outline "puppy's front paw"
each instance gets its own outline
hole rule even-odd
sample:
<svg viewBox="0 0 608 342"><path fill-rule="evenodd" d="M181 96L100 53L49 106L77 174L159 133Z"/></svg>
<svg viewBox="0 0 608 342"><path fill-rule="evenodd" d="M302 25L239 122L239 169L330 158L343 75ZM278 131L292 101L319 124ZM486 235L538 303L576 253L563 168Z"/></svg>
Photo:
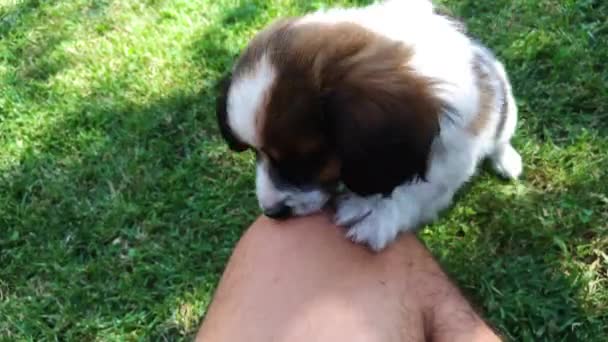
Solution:
<svg viewBox="0 0 608 342"><path fill-rule="evenodd" d="M375 251L379 251L385 248L390 243L395 240L398 234L399 230L397 229L396 222L388 221L379 213L382 211L372 211L370 214L350 227L347 233L347 237L355 242L365 244Z"/></svg>
<svg viewBox="0 0 608 342"><path fill-rule="evenodd" d="M348 228L347 237L355 242L365 244L375 251L380 251L396 238L399 231L398 223L391 214L387 212L388 206L378 197L365 198L353 195L349 195L339 201L335 218L337 224Z"/></svg>
<svg viewBox="0 0 608 342"><path fill-rule="evenodd" d="M523 164L522 159L519 153L510 145L510 144L499 148L497 152L492 156L493 166L498 173L505 178L514 180L518 178L521 174L523 169Z"/></svg>
<svg viewBox="0 0 608 342"><path fill-rule="evenodd" d="M362 197L352 194L345 194L338 198L336 211L334 219L335 223L341 226L348 227L362 220L373 212L374 203L371 199Z"/></svg>

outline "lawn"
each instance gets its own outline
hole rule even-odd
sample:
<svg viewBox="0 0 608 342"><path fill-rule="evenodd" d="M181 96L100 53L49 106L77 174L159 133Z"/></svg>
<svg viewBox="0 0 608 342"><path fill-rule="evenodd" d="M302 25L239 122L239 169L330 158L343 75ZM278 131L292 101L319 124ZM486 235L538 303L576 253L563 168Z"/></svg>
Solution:
<svg viewBox="0 0 608 342"><path fill-rule="evenodd" d="M259 214L253 190L253 155L229 153L219 137L214 120L214 84L253 34L274 18L327 6L331 1L125 0L0 0L0 340L66 340L70 341L177 340L191 339L204 315L223 268L242 230ZM514 143L526 160L523 180L511 183L500 180L484 168L439 221L419 235L490 322L512 341L608 341L608 68L608 3L604 0L445 0L443 5L466 20L472 33L496 51L509 69L520 110L519 130Z"/></svg>

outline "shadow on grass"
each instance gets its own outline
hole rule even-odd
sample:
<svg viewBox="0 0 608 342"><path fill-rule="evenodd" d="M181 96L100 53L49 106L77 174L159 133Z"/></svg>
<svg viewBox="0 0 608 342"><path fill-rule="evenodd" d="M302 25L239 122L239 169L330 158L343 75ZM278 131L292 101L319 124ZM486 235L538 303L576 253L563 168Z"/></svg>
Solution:
<svg viewBox="0 0 608 342"><path fill-rule="evenodd" d="M142 106L101 87L79 101L79 107L61 116L41 133L35 146L24 151L19 160L0 175L0 231L0 289L3 320L0 324L0 335L9 337L17 331L32 338L57 337L72 340L92 340L120 324L120 331L153 339L175 339L192 334L207 300L242 229L255 215L251 174L240 171L247 158L229 155L220 140L214 135L213 88L204 88L198 93L175 93ZM34 54L26 45L11 47L11 53L17 61L27 56L35 67L17 75L23 81L18 90L37 92L28 81L35 78L42 83L60 69L43 65L61 41L69 38L49 31ZM205 66L222 73L234 55L221 47L222 40L210 33L204 39L213 39L213 44L206 44L196 57L204 61L207 53L222 64ZM36 11L36 7L28 2L18 16ZM127 70L122 76L119 69L114 79L128 79ZM23 314L30 319L19 319Z"/></svg>
<svg viewBox="0 0 608 342"><path fill-rule="evenodd" d="M31 15L37 11L42 5L40 0L26 0L13 3L12 5L3 5L3 7L0 11L0 39L4 39L8 37L8 34L21 28L23 23L23 18Z"/></svg>
<svg viewBox="0 0 608 342"><path fill-rule="evenodd" d="M70 340L92 340L117 324L128 334L149 335L151 339L175 339L192 333L191 321L197 322L201 307L217 281L224 264L244 225L253 218L254 199L248 189L252 188L251 174L241 173L242 159L231 157L209 127L213 122L212 89L202 89L200 93L176 93L143 106L131 103L129 99L97 89L79 101L80 106L42 131L36 147L25 151L18 162L0 175L0 253L2 292L11 299L1 304L8 316L0 326L0 332L19 331L33 338L56 336ZM199 307L188 307L183 298L197 299ZM190 316L180 318L180 310L191 312ZM223 54L218 44L213 56ZM26 315L28 319L20 320L18 315ZM128 79L128 74L115 76Z"/></svg>
<svg viewBox="0 0 608 342"><path fill-rule="evenodd" d="M259 1L243 1L240 5L227 10L224 14L221 20L222 25L226 26L237 25L244 25L253 24L259 17L263 12L268 10L268 2L261 0Z"/></svg>
<svg viewBox="0 0 608 342"><path fill-rule="evenodd" d="M132 326L126 322L124 329L137 329L148 320L150 315L170 319L170 313L163 312L186 292L196 292L201 298L217 278L243 224L250 220L251 197L243 195L243 189L251 189L251 178L238 172L237 162L223 155L224 150L214 138L200 135L200 102L200 97L175 95L144 107L114 108L94 98L83 99L83 111L67 114L65 121L48 128L46 142L35 151L26 152L17 165L0 176L2 203L0 226L5 227L0 234L1 277L12 299L8 306L20 307L31 319L19 323L22 330L37 336L42 332L73 339L92 339L113 321L133 319ZM68 331L80 324L86 325L87 336L71 336ZM74 151L70 146L81 146Z"/></svg>
<svg viewBox="0 0 608 342"><path fill-rule="evenodd" d="M83 12L79 6L69 6L64 2L52 2L36 0L27 0L25 1L18 1L12 6L1 12L2 16L0 20L0 39L5 45L4 57L19 65L17 72L18 79L23 82L36 81L45 81L69 66L69 57L58 53L56 48L63 43L70 40L84 28L77 26L83 16L90 20L89 25L94 26L105 20L108 3L97 1L91 2L88 6L88 11ZM62 18L73 18L73 21L58 21L55 17L57 11L61 11Z"/></svg>

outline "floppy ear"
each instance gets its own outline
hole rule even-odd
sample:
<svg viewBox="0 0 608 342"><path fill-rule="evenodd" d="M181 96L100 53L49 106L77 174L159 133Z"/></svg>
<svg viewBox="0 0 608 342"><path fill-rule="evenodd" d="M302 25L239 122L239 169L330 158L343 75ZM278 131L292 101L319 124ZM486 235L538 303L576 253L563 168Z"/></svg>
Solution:
<svg viewBox="0 0 608 342"><path fill-rule="evenodd" d="M216 101L216 115L221 135L227 143L230 149L239 152L243 151L247 149L247 145L240 141L233 133L228 123L227 104L228 93L231 83L231 74L225 75L219 83L218 95Z"/></svg>
<svg viewBox="0 0 608 342"><path fill-rule="evenodd" d="M348 189L360 195L383 194L388 196L397 185L418 179L424 180L427 169L432 142L439 132L438 115L441 109L440 103L432 95L429 81L422 79L416 79L404 73L400 76L395 76L398 72L384 78L380 72L372 76L346 80L336 89L330 90L324 99L325 118L331 125L328 134L333 137L337 153L342 162L341 179Z"/></svg>

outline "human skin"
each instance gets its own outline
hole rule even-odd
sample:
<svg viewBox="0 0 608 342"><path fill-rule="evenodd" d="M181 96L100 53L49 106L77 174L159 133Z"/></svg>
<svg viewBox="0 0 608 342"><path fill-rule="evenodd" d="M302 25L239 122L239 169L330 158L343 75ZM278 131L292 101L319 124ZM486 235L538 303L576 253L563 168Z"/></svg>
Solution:
<svg viewBox="0 0 608 342"><path fill-rule="evenodd" d="M404 234L394 243L378 254L345 239L343 229L332 224L327 214L277 221L261 217L249 228L237 245L229 261L197 337L197 341L265 341L367 341L501 341L480 317L452 283L432 256L414 234Z"/></svg>

